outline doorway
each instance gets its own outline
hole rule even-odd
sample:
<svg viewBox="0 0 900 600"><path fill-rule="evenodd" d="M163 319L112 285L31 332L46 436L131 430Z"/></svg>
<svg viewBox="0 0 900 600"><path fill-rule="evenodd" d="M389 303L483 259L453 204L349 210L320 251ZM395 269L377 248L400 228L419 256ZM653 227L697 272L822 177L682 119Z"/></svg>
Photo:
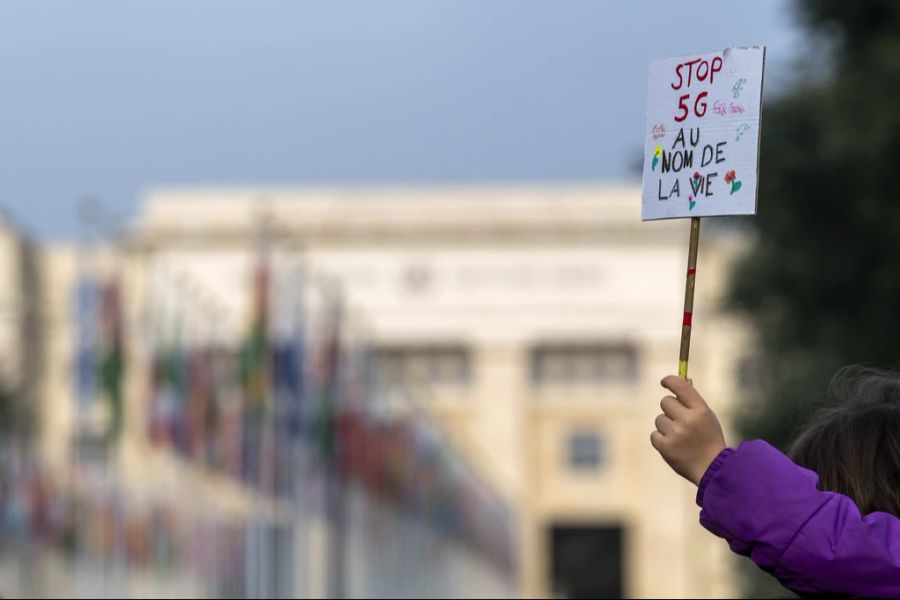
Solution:
<svg viewBox="0 0 900 600"><path fill-rule="evenodd" d="M576 599L583 598L623 598L623 561L622 557L623 531L621 526L600 526L589 524L566 524L550 526L550 561L551 591L555 597Z"/></svg>

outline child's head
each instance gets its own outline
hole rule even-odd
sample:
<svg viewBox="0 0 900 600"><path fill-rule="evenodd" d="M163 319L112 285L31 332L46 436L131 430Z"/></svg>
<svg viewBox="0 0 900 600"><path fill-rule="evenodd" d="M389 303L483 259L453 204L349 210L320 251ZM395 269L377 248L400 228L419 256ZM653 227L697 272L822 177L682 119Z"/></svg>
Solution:
<svg viewBox="0 0 900 600"><path fill-rule="evenodd" d="M829 387L828 394L835 407L823 410L813 417L794 442L789 453L796 463L814 471L820 476L820 488L846 495L853 499L863 514L879 511L900 516L900 375L858 367L848 367L837 371Z"/></svg>

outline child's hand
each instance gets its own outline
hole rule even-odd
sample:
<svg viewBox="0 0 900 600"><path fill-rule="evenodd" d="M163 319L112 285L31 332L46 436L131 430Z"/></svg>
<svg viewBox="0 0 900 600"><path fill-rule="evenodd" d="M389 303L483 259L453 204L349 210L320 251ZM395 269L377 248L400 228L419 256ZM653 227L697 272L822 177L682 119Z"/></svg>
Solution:
<svg viewBox="0 0 900 600"><path fill-rule="evenodd" d="M722 429L716 416L690 382L674 375L669 375L662 380L661 385L670 390L674 395L665 396L660 403L663 411L655 420L656 430L651 433L651 443L673 470L695 484L698 484L710 463L726 446Z"/></svg>

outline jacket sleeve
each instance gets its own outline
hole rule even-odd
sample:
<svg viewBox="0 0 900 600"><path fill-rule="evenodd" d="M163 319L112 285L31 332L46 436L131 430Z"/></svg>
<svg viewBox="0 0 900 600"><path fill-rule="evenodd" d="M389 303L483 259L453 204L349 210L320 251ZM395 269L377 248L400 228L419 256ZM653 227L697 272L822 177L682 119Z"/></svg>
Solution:
<svg viewBox="0 0 900 600"><path fill-rule="evenodd" d="M863 517L854 502L847 496L819 490L817 474L795 464L787 457L764 441L756 440L741 444L736 450L726 449L711 464L699 485L697 503L701 506L700 523L715 535L726 539L734 552L748 556L761 568L773 574L783 585L798 593L839 593L865 597L900 598L900 519L886 513L876 512Z"/></svg>

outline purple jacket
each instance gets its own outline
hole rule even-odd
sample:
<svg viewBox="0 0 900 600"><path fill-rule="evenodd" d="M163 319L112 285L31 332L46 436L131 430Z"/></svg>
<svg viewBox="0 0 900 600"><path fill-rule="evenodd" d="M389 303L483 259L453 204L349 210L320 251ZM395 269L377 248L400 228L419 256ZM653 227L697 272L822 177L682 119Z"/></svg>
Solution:
<svg viewBox="0 0 900 600"><path fill-rule="evenodd" d="M700 523L715 535L726 539L734 552L749 556L759 567L772 574L786 587L800 594L842 594L865 597L900 598L900 519L887 513L877 512L862 517L854 502L847 496L819 490L817 474L795 464L787 457L764 441L757 440L742 443L736 450L726 448L713 461L699 484L697 503L701 506Z"/></svg>

